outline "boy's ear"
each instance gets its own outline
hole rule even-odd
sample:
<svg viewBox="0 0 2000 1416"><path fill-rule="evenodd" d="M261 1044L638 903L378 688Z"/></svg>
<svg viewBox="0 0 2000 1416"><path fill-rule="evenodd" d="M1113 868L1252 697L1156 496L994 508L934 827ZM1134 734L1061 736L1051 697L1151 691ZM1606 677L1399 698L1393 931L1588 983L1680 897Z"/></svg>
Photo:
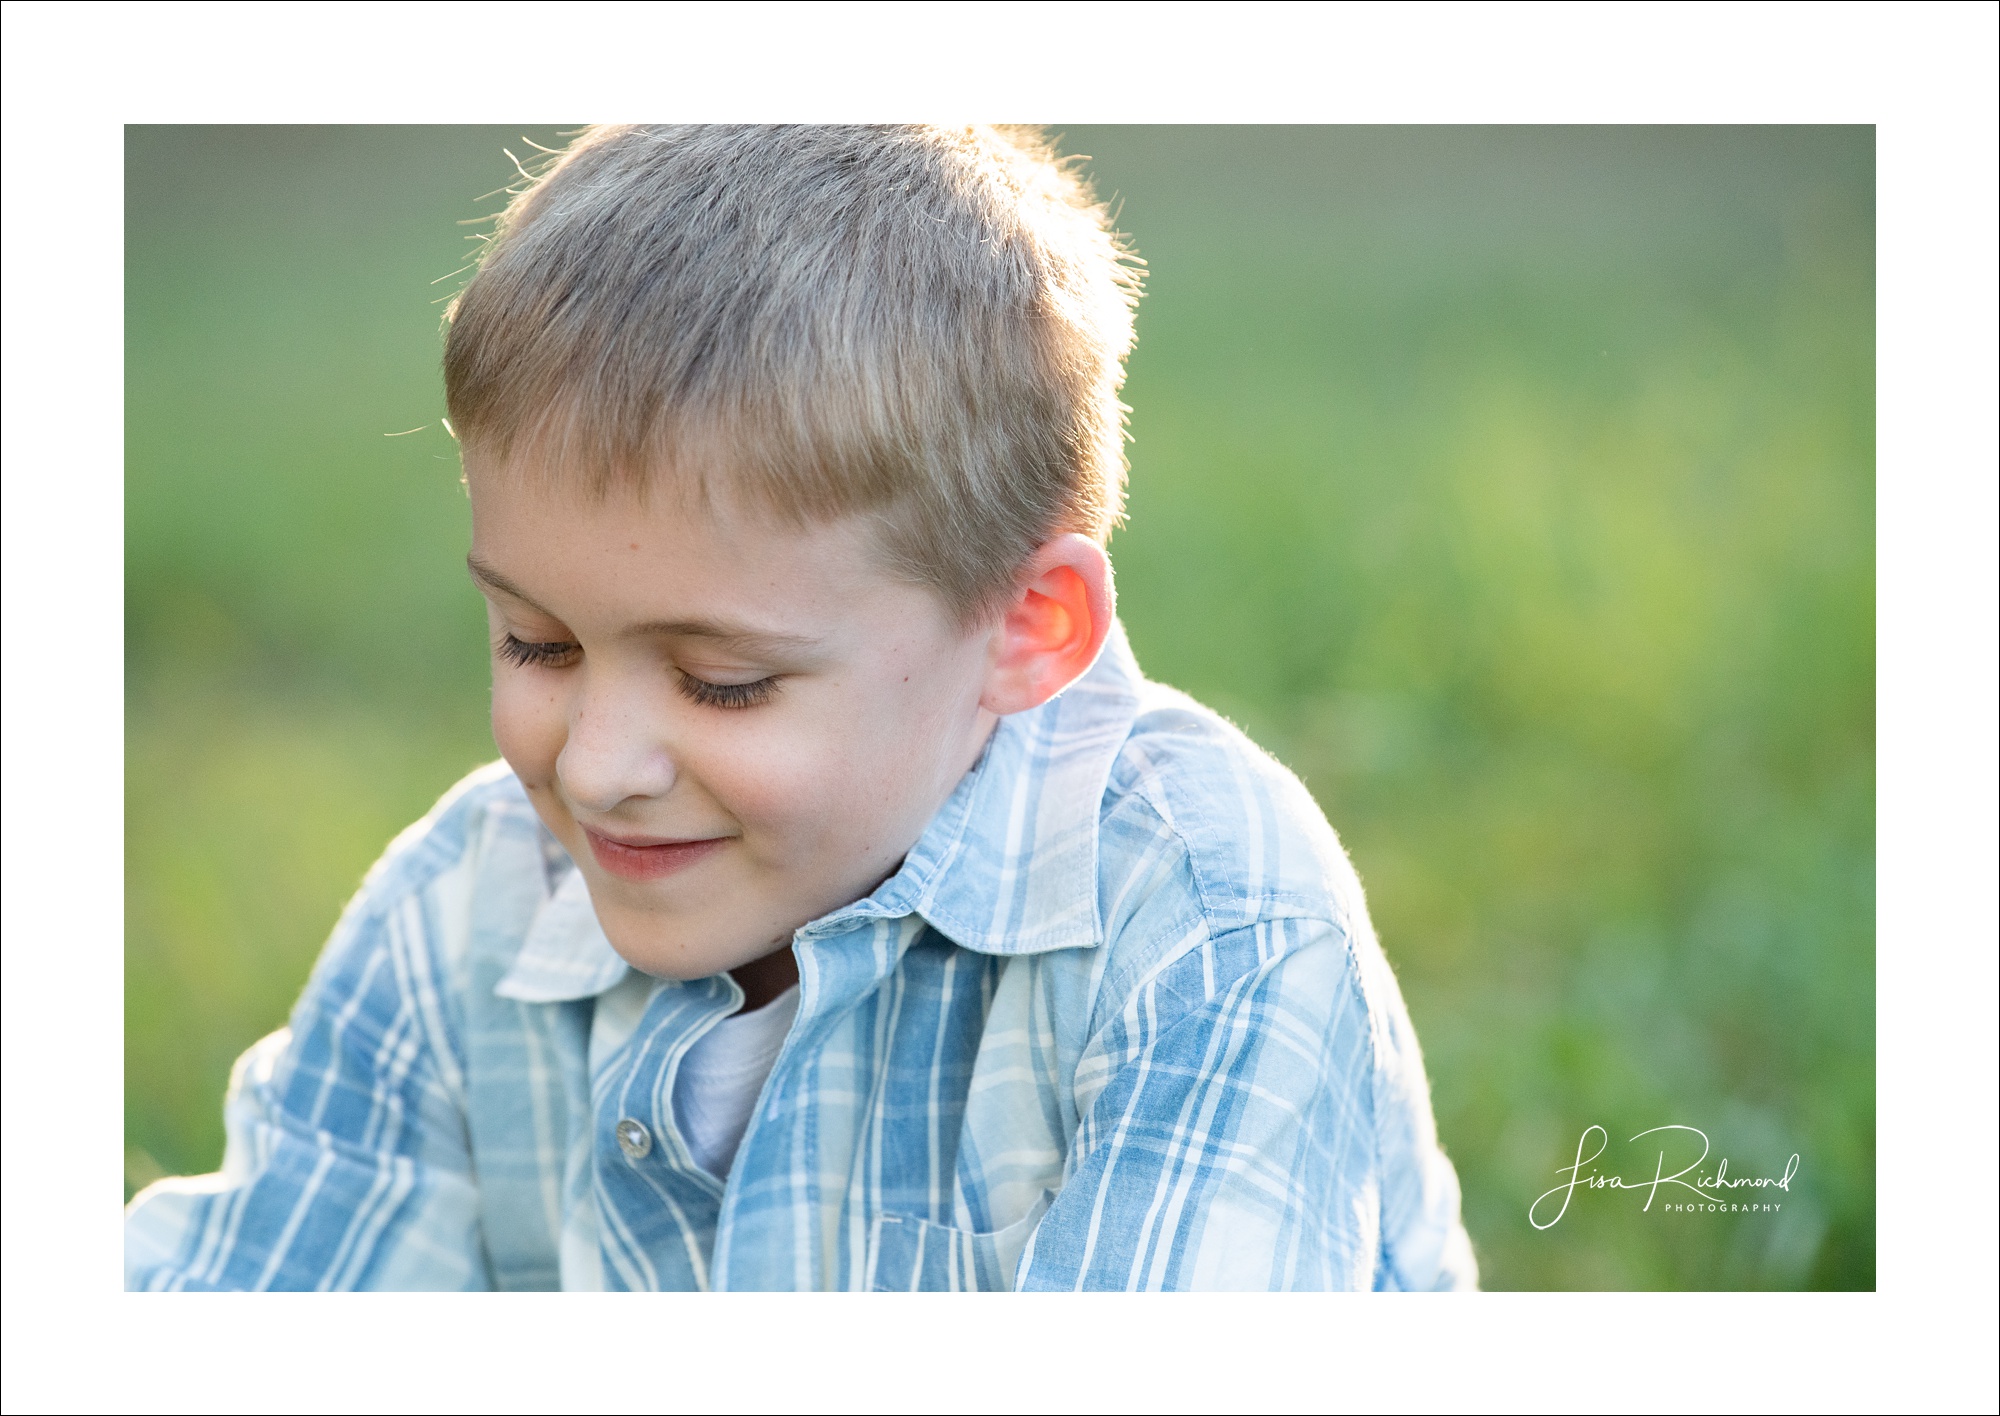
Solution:
<svg viewBox="0 0 2000 1416"><path fill-rule="evenodd" d="M1025 564L995 632L993 656L980 706L1000 716L1038 707L1082 676L1093 664L1111 627L1114 599L1110 562L1104 549L1085 536L1069 532L1043 544Z"/></svg>

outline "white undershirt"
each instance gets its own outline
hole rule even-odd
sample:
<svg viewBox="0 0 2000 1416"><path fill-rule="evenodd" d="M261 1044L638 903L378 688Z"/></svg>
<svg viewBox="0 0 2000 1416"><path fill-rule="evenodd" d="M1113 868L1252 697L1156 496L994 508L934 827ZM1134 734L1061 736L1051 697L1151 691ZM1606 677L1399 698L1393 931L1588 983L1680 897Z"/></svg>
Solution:
<svg viewBox="0 0 2000 1416"><path fill-rule="evenodd" d="M726 1178L762 1087L776 1060L798 1010L801 992L796 985L755 1012L739 1013L723 1019L693 1045L682 1060L674 1083L673 1100L676 1123L696 1163L713 1175Z"/></svg>

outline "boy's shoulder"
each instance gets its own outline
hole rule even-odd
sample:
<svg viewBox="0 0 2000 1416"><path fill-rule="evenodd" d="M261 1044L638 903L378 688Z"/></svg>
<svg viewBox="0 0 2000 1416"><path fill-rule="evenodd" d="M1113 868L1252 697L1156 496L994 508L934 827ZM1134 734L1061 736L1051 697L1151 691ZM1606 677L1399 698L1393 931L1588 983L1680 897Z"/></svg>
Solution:
<svg viewBox="0 0 2000 1416"><path fill-rule="evenodd" d="M1026 954L1109 944L1115 953L1170 954L1223 935L1280 920L1318 921L1345 936L1367 934L1360 887L1332 828L1300 780L1229 722L1188 695L1144 678L1121 631L1115 631L1097 665L1064 693L1037 709L1002 720L984 758L914 852L917 909L959 943L989 953Z"/></svg>
<svg viewBox="0 0 2000 1416"><path fill-rule="evenodd" d="M539 853L544 832L517 777L503 759L475 768L448 789L424 816L398 833L369 871L355 900L359 906L374 902L385 905L433 887L444 877L467 868L496 847L533 848Z"/></svg>
<svg viewBox="0 0 2000 1416"><path fill-rule="evenodd" d="M1347 855L1321 808L1298 777L1227 719L1176 688L1142 680L1131 729L1113 761L1100 809L1101 835L1115 836L1120 819L1141 811L1154 817L1184 850L1186 865L1213 933L1282 918L1316 918L1346 928L1360 911L1360 890Z"/></svg>
<svg viewBox="0 0 2000 1416"><path fill-rule="evenodd" d="M372 961L382 948L407 953L406 963L448 990L470 957L482 928L492 946L511 951L562 869L561 849L543 827L517 777L503 759L477 767L449 788L424 816L399 832L368 871L316 963L309 989L340 986L339 977L374 967Z"/></svg>

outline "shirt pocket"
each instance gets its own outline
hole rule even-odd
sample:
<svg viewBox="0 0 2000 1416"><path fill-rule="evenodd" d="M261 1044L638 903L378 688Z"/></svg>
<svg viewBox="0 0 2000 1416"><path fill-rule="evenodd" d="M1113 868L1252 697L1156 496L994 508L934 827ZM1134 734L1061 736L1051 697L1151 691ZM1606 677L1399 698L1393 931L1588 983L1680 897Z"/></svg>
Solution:
<svg viewBox="0 0 2000 1416"><path fill-rule="evenodd" d="M1032 1234L1052 1203L1054 1193L1046 1190L1023 1218L995 1232L977 1232L958 1229L913 1217L887 1214L876 1217L871 1227L868 1290L882 1292L1012 1290L1017 1266Z"/></svg>

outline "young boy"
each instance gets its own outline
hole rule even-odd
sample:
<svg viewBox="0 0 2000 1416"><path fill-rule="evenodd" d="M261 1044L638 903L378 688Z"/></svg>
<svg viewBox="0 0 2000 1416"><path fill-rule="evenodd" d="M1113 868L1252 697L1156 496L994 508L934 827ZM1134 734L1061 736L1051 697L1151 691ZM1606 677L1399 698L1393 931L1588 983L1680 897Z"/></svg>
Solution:
<svg viewBox="0 0 2000 1416"><path fill-rule="evenodd" d="M991 129L596 128L515 199L451 319L444 374L472 507L471 575L489 603L499 764L473 774L392 845L343 916L286 1030L250 1049L231 1078L223 1171L149 1187L128 1211L128 1285L139 1288L868 1289L1457 1288L1476 1281L1453 1172L1438 1148L1416 1038L1335 835L1298 782L1213 713L1141 676L1115 620L1106 540L1123 501L1121 384L1137 281L1082 183L1032 134Z"/></svg>

